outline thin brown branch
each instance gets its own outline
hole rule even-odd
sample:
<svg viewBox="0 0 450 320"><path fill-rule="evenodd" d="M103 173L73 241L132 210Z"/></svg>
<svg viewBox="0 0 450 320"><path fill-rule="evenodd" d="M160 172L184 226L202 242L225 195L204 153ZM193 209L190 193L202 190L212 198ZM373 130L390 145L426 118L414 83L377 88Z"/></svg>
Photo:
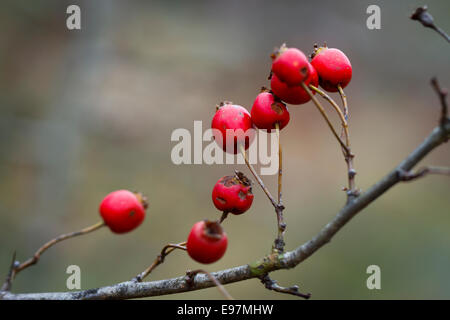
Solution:
<svg viewBox="0 0 450 320"><path fill-rule="evenodd" d="M279 158L278 181L278 203L275 209L276 214L277 218L277 222L278 232L277 237L275 240L273 249L280 253L284 251L285 242L284 241L284 234L286 230L286 224L284 221L283 211L285 208L282 202L282 178L283 174L282 169L282 150L280 128L278 122L275 126L276 128L276 132L278 140L278 148L279 146L278 152Z"/></svg>
<svg viewBox="0 0 450 320"><path fill-rule="evenodd" d="M448 91L445 89L440 87L440 86L436 77L431 78L431 84L433 88L437 94L440 100L441 106L441 115L440 122L443 127L447 122L449 122L450 120L448 114L448 108L447 99Z"/></svg>
<svg viewBox="0 0 450 320"><path fill-rule="evenodd" d="M11 289L13 278L14 269L19 265L17 261L16 260L16 252L14 251L8 274L6 279L0 290L1 291L10 291Z"/></svg>
<svg viewBox="0 0 450 320"><path fill-rule="evenodd" d="M330 103L339 116L344 133L345 134L346 144L348 146L350 145L349 138L348 126L348 122L345 115L335 101L327 94L322 90L310 84L309 88L317 93ZM344 154L345 156L345 152L344 150Z"/></svg>
<svg viewBox="0 0 450 320"><path fill-rule="evenodd" d="M410 17L412 20L416 20L420 22L424 27L430 28L434 30L445 39L449 42L450 42L450 37L444 30L437 26L434 22L434 20L430 13L426 10L428 10L428 9L426 5L421 7L418 7Z"/></svg>
<svg viewBox="0 0 450 320"><path fill-rule="evenodd" d="M11 287L11 284L17 274L27 268L37 263L44 252L56 244L62 241L90 233L106 225L101 221L93 225L82 229L78 231L66 234L61 235L47 242L37 250L33 256L24 262L14 267L12 271L4 285L5 286ZM6 284L7 281L10 284Z"/></svg>
<svg viewBox="0 0 450 320"><path fill-rule="evenodd" d="M188 270L186 273L186 281L189 286L193 286L193 285L195 281L195 276L198 274L202 273L207 275L209 279L213 282L221 294L228 300L234 300L234 298L230 295L222 284L209 272L205 270L201 269L196 269L198 270L192 270L194 271Z"/></svg>
<svg viewBox="0 0 450 320"><path fill-rule="evenodd" d="M240 150L243 157L247 166L257 181L273 206L277 215L278 235L274 243L274 249L281 253L284 249L285 244L283 238L284 230L286 229L286 225L283 221L283 217L282 212L284 209L284 205L277 203L275 199L267 188L262 180L256 172L254 168L250 163L247 157L244 146L240 143Z"/></svg>
<svg viewBox="0 0 450 320"><path fill-rule="evenodd" d="M345 120L348 121L349 115L349 111L347 101L347 97L341 86L341 85L338 84L337 89L338 87L339 94L340 94L343 105L344 113Z"/></svg>
<svg viewBox="0 0 450 320"><path fill-rule="evenodd" d="M302 87L308 94L319 111L322 115L329 127L335 137L338 141L341 146L345 151L349 155L349 151L346 145L342 140L338 134L336 130L332 124L323 107L313 94L306 84L303 81L301 84Z"/></svg>
<svg viewBox="0 0 450 320"><path fill-rule="evenodd" d="M278 203L279 205L282 204L282 178L283 174L282 169L282 150L281 141L280 128L279 123L276 123L275 125L276 129L276 133L278 141L278 146L279 150L278 151L279 159L278 178Z"/></svg>
<svg viewBox="0 0 450 320"><path fill-rule="evenodd" d="M163 247L160 254L159 254L151 265L141 273L134 278L133 281L140 282L142 282L144 278L148 276L156 267L163 263L167 255L174 251L176 249L184 250L185 251L187 250L185 246L187 242L180 242L182 243L174 244L167 244L167 245Z"/></svg>
<svg viewBox="0 0 450 320"><path fill-rule="evenodd" d="M348 200L352 200L353 198L358 196L359 192L356 188L355 180L356 172L354 168L353 159L354 159L354 155L351 151L349 132L348 125L349 108L348 107L347 98L345 93L340 85L338 85L338 90L343 104L344 110L344 115L347 125L343 129L345 133L346 138L346 142L349 152L345 156L345 160L347 164L348 180L348 188L347 192L348 196Z"/></svg>
<svg viewBox="0 0 450 320"><path fill-rule="evenodd" d="M339 116L341 121L342 129L343 136L345 137L345 141L346 149L342 148L345 161L347 165L348 187L344 189L347 193L348 199L349 201L353 199L359 195L359 192L356 188L355 180L356 172L353 163L354 155L351 151L350 140L350 136L348 126L348 105L346 96L344 92L340 86L338 86L339 91L343 102L344 108L344 113L341 109L333 99L327 94L322 90L312 85L309 85L309 88L317 93L330 103ZM342 140L342 133L341 138Z"/></svg>
<svg viewBox="0 0 450 320"><path fill-rule="evenodd" d="M257 173L253 166L250 163L246 154L245 147L241 144L239 145L241 153L244 159L247 166L259 184L271 203L274 207L275 208L277 207L277 203L264 183Z"/></svg>
<svg viewBox="0 0 450 320"><path fill-rule="evenodd" d="M296 285L289 287L283 287L279 285L278 284L276 280L272 280L269 276L268 274L265 275L261 277L261 281L267 289L282 293L293 295L306 299L309 299L311 296L310 292L306 294L299 292L299 287Z"/></svg>
<svg viewBox="0 0 450 320"><path fill-rule="evenodd" d="M416 171L411 171L399 170L398 173L400 180L403 181L407 182L412 181L430 174L437 175L445 175L450 176L450 168L448 167L441 167L430 166L426 167L422 167Z"/></svg>

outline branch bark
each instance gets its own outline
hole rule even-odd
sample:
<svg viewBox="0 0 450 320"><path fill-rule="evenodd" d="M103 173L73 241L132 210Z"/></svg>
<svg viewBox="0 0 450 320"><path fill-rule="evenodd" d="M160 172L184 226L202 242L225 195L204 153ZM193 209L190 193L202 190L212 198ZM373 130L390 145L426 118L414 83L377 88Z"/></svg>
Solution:
<svg viewBox="0 0 450 320"><path fill-rule="evenodd" d="M395 168L360 196L347 203L327 225L323 227L315 237L291 251L281 254L271 254L256 262L212 273L210 274L222 284L227 284L257 278L276 270L293 268L312 255L319 249L330 241L336 233L340 230L358 213L396 184L401 181L401 173L410 170L429 153L448 139L450 135L450 120L435 128L427 138ZM4 291L0 293L0 299L11 300L41 300L48 299L53 300L82 299L124 299L139 298L173 294L203 289L215 286L215 283L206 275L200 273L190 285L186 281L186 277L182 276L170 279L139 283L132 281L123 282L114 285L99 288L73 292L35 293L22 293L16 294Z"/></svg>

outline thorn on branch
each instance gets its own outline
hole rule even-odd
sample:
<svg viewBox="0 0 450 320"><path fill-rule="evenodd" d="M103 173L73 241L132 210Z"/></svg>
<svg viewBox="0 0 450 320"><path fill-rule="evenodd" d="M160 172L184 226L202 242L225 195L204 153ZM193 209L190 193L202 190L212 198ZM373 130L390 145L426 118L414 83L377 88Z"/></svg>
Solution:
<svg viewBox="0 0 450 320"><path fill-rule="evenodd" d="M448 41L446 42L450 42L450 38L445 32L445 31L438 27L434 22L434 20L431 14L427 11L428 9L426 5L417 8L410 17L412 20L416 20L420 22L424 27L430 28L434 30L443 37Z"/></svg>
<svg viewBox="0 0 450 320"><path fill-rule="evenodd" d="M265 275L261 277L261 281L264 285L266 289L272 290L278 292L297 296L305 299L309 299L311 296L310 292L306 294L299 292L299 287L296 285L289 287L283 287L278 285L276 281L271 279L267 273L266 275Z"/></svg>

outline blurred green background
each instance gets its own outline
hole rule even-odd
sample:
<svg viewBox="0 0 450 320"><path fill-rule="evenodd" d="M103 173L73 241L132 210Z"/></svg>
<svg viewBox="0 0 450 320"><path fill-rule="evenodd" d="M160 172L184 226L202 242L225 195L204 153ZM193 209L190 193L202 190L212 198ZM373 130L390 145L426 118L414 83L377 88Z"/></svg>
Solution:
<svg viewBox="0 0 450 320"><path fill-rule="evenodd" d="M14 250L22 261L32 255L39 245L58 234L76 230L99 221L98 204L106 193L123 188L141 191L148 195L150 206L145 223L132 233L117 236L105 229L58 245L46 253L38 264L20 274L14 284L14 292L65 291L67 265L75 264L81 266L83 290L130 279L148 265L166 243L183 241L195 221L219 216L210 199L212 187L219 177L238 169L248 172L243 165L174 165L171 161L171 132L177 128L193 129L193 120L202 120L208 128L217 102L228 99L249 108L260 87L267 84L271 50L283 42L309 53L316 42L339 48L347 54L353 64L353 80L347 88L351 114L350 128L357 172L357 185L364 190L380 178L417 146L436 124L439 116L439 102L428 81L435 74L443 86L450 87L448 43L432 31L408 19L409 14L423 1L375 1L381 8L381 30L368 30L366 8L374 1L84 1L4 1L0 5L0 272L5 276ZM275 272L272 277L284 285L297 284L316 299L343 299L450 298L450 181L447 177L431 176L413 183L396 186L355 218L326 246L293 270ZM291 249L308 240L338 212L345 200L345 194L339 189L346 184L345 164L340 151L314 105L290 106L291 123L283 130L287 248ZM248 263L268 253L276 233L275 215L262 191L255 186L255 201L250 211L244 215L227 219L225 227L229 236L229 247L223 259L205 269L212 271ZM268 291L255 279L227 286L230 294L239 299L287 299L291 297ZM160 279L182 275L186 270L200 267L181 252L175 252L148 279ZM450 1L427 1L431 12L440 27L450 32ZM69 4L81 5L82 31L66 30L66 9ZM201 299L222 298L217 289L211 289L163 297L172 299ZM373 263L381 267L381 290L368 290L366 268ZM449 165L450 155L448 145L444 145L424 160L422 164ZM266 176L265 180L272 191L276 189L276 176Z"/></svg>

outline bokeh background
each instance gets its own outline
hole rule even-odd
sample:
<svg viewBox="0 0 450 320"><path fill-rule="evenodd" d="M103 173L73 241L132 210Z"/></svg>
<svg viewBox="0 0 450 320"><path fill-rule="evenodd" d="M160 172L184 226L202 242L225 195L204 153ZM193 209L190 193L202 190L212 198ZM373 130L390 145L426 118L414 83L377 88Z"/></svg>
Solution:
<svg viewBox="0 0 450 320"><path fill-rule="evenodd" d="M22 261L32 255L39 245L57 234L76 230L99 221L98 204L105 194L120 188L139 190L148 195L151 206L144 224L132 233L117 236L105 229L58 245L46 253L38 264L20 274L14 284L14 292L65 291L67 265L80 265L82 273L82 289L108 285L129 279L146 267L166 243L183 241L195 221L219 216L210 199L211 188L218 178L238 169L248 172L243 165L174 165L171 161L171 132L177 128L193 129L193 120L202 120L207 128L215 110L215 104L226 99L250 107L260 87L267 84L271 50L283 42L309 53L316 42L343 49L353 63L353 80L347 88L351 113L351 131L358 186L365 190L415 148L436 124L439 114L439 102L428 81L435 74L444 86L450 87L448 43L432 31L407 18L420 1L375 1L381 8L381 30L368 30L366 9L373 1L72 1L48 0L44 1L4 0L0 5L0 275L5 276L14 250ZM357 216L329 244L293 270L274 272L273 277L283 285L297 284L316 299L347 299L450 298L450 179L439 176L431 176L413 183L398 185ZM283 132L287 247L291 249L308 240L335 215L346 199L340 188L346 184L345 165L340 151L314 105L290 106L291 122ZM276 233L275 216L261 189L255 187L255 203L244 216L227 218L226 227L230 242L225 258L205 268L211 271L248 263L268 253ZM233 297L243 299L288 299L292 297L268 291L256 279L226 286ZM182 275L186 270L200 267L181 252L176 252L149 279L160 279ZM430 11L442 28L450 32L450 2L427 0ZM81 5L82 31L66 30L66 9L69 4ZM372 264L380 265L382 273L382 290L366 289L366 267ZM212 289L163 297L173 299L201 299L222 298L217 289ZM449 165L450 149L445 145L426 158L422 164ZM276 176L266 176L265 181L273 191L276 187Z"/></svg>

